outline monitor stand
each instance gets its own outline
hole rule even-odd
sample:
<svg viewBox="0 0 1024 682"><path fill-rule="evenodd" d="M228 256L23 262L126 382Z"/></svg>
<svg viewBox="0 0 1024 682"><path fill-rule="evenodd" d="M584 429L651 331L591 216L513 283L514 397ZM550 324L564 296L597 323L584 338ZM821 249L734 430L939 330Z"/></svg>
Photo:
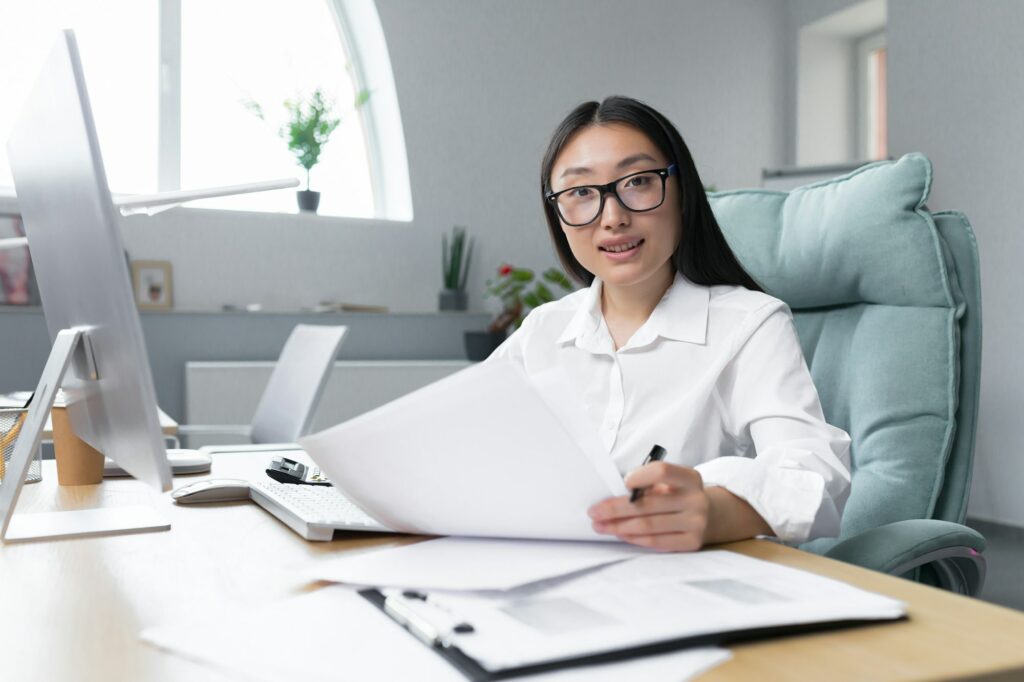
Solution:
<svg viewBox="0 0 1024 682"><path fill-rule="evenodd" d="M58 332L22 426L0 487L0 541L6 543L28 540L144 532L169 529L171 525L149 506L118 507L69 511L13 514L33 456L40 446L46 421L68 368L72 366L79 377L97 379L97 373L87 328L70 328Z"/></svg>

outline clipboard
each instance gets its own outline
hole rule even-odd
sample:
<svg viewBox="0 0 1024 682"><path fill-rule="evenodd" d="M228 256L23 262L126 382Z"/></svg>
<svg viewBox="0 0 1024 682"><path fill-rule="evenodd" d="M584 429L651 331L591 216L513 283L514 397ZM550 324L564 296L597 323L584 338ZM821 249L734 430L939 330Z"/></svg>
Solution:
<svg viewBox="0 0 1024 682"><path fill-rule="evenodd" d="M386 596L377 589L371 588L357 591L361 596L443 658L472 682L487 682L514 678L569 668L622 661L640 657L705 646L725 645L767 638L843 629L864 625L907 620L906 614L882 620L875 618L846 618L760 627L740 628L698 635L691 635L649 642L641 645L586 652L545 661L494 670L488 669L450 641L449 635L441 628L403 607L403 599L426 599L424 594L416 592L405 592L402 597ZM472 623L460 623L461 627L473 629Z"/></svg>

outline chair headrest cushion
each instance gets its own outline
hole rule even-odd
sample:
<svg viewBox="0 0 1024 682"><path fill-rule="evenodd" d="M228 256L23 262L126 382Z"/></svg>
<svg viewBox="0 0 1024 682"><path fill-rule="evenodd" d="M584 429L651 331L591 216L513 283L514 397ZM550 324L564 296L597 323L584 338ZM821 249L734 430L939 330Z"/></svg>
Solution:
<svg viewBox="0 0 1024 682"><path fill-rule="evenodd" d="M844 176L797 188L791 191L741 190L708 194L712 208L733 251L752 277L770 293L797 310L857 303L951 307L955 305L949 283L948 264L932 218L924 206L932 181L932 164L923 154L911 153L897 160L872 163Z"/></svg>

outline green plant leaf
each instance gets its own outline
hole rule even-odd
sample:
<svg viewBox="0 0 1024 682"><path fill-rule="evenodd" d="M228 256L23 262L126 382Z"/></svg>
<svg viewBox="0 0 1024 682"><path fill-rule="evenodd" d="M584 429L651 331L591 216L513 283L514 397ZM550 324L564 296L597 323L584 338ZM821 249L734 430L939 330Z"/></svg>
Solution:
<svg viewBox="0 0 1024 682"><path fill-rule="evenodd" d="M534 273L530 270L526 269L514 269L510 276L517 281L523 282L527 282L532 281L534 277Z"/></svg>
<svg viewBox="0 0 1024 682"><path fill-rule="evenodd" d="M560 286L567 291L571 291L573 288L571 281L560 271L554 268L545 271L543 276L547 280Z"/></svg>
<svg viewBox="0 0 1024 682"><path fill-rule="evenodd" d="M358 92L354 100L354 107L358 109L364 105L370 98L371 94L370 90L364 88Z"/></svg>
<svg viewBox="0 0 1024 682"><path fill-rule="evenodd" d="M468 276L472 252L472 239L471 237L467 239L465 249L465 259L458 287L460 290L464 290Z"/></svg>
<svg viewBox="0 0 1024 682"><path fill-rule="evenodd" d="M453 239L453 246L451 256L451 261L449 275L449 288L457 288L458 280L461 268L463 254L462 253L462 243L457 234Z"/></svg>
<svg viewBox="0 0 1024 682"><path fill-rule="evenodd" d="M543 303L537 295L531 292L523 295L522 300L528 305L532 308L538 307Z"/></svg>
<svg viewBox="0 0 1024 682"><path fill-rule="evenodd" d="M450 264L448 244L447 234L442 234L442 271L444 288L450 288Z"/></svg>
<svg viewBox="0 0 1024 682"><path fill-rule="evenodd" d="M260 119L265 121L265 116L261 106L258 102L251 98L246 98L242 100L242 106L251 113L252 113Z"/></svg>
<svg viewBox="0 0 1024 682"><path fill-rule="evenodd" d="M316 89L309 98L288 99L283 103L288 115L288 122L281 128L281 136L287 140L289 149L295 157L299 165L308 171L318 163L322 148L341 121L340 117L331 117L333 104L327 100L320 89Z"/></svg>
<svg viewBox="0 0 1024 682"><path fill-rule="evenodd" d="M549 302L554 300L554 297L550 290L544 285L541 282L536 285L535 291L538 297L544 302Z"/></svg>

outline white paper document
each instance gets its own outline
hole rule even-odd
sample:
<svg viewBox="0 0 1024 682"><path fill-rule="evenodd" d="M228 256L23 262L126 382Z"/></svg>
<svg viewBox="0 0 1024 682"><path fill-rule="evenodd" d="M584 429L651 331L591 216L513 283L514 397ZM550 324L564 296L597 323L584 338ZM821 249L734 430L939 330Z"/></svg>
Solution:
<svg viewBox="0 0 1024 682"><path fill-rule="evenodd" d="M389 682L428 680L432 682L465 682L466 678L450 664L349 588L334 585L225 620L187 622L148 629L141 634L143 640L157 647L249 680L264 682L299 680L306 682L336 682L343 679L364 682ZM675 652L604 665L583 667L518 678L527 682L618 682L622 680L643 680L647 682L679 682L687 680L731 658L728 650L708 647Z"/></svg>
<svg viewBox="0 0 1024 682"><path fill-rule="evenodd" d="M601 543L562 541L447 537L404 546L348 555L316 563L308 572L309 580L324 580L360 586L397 587L433 590L508 590L529 583L573 573L586 569L651 553L645 549L623 543Z"/></svg>
<svg viewBox="0 0 1024 682"><path fill-rule="evenodd" d="M490 672L646 645L705 636L708 641L718 641L719 634L808 624L898 619L906 613L904 603L810 573L720 550L685 554L651 554L599 568L577 577L570 576L527 585L504 593L428 592L425 598L406 598L399 589L381 590L385 596L478 663ZM454 624L471 623L474 632L460 635Z"/></svg>
<svg viewBox="0 0 1024 682"><path fill-rule="evenodd" d="M615 540L594 531L586 511L592 504L627 492L621 476L592 429L578 400L554 372L536 384L514 363L499 361L478 364L328 430L300 439L300 443L339 490L370 515L394 530L422 534L570 540Z"/></svg>

